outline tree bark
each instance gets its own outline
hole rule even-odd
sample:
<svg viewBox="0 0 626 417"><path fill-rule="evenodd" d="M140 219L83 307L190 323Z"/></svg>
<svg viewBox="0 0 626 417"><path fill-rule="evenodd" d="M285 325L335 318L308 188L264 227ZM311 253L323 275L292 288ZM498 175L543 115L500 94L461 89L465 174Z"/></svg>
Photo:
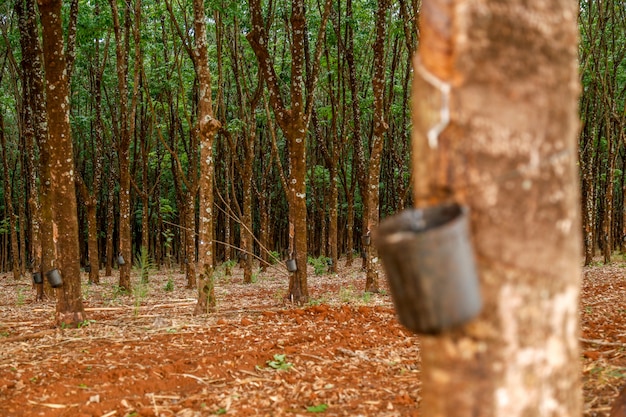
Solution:
<svg viewBox="0 0 626 417"><path fill-rule="evenodd" d="M105 276L112 276L112 268L115 258L113 238L114 234L115 212L115 178L117 177L114 165L114 156L111 155L109 159L109 168L107 184L107 195L106 218L106 234L105 257Z"/></svg>
<svg viewBox="0 0 626 417"><path fill-rule="evenodd" d="M75 326L86 319L81 294L79 240L74 172L73 151L69 118L69 83L66 75L65 58L63 51L61 0L38 0L43 36L43 54L46 79L47 113L49 124L49 136L47 146L49 158L51 191L53 196L53 224L52 237L58 250L56 262L52 266L58 269L63 279L63 285L57 289L56 320L58 325L70 325Z"/></svg>
<svg viewBox="0 0 626 417"><path fill-rule="evenodd" d="M347 29L347 39L345 53L348 67L349 83L352 102L353 132L353 151L354 171L353 175L356 177L363 207L364 221L364 226L366 222L365 216L368 211L367 205L368 201L367 194L368 190L366 165L363 147L363 142L361 124L361 115L359 90L354 53L354 30L353 26L357 22L353 18L352 0L347 0L346 5L346 17L349 22ZM363 264L365 269L367 265L367 252L364 247L365 240L361 237L361 245ZM347 265L351 264L352 259L350 257ZM354 225L352 225L352 231L354 231ZM352 200L354 203L354 196ZM353 222L355 218L353 215Z"/></svg>
<svg viewBox="0 0 626 417"><path fill-rule="evenodd" d="M195 65L199 88L198 107L198 127L200 138L200 158L199 203L200 213L198 263L201 269L198 286L199 293L198 302L195 308L195 314L206 313L215 309L216 301L214 287L214 262L215 258L214 229L214 204L213 187L215 167L213 155L213 147L215 134L221 126L220 122L214 118L212 99L211 76L209 65L206 24L204 9L204 2L200 0L193 0L194 13L195 57Z"/></svg>
<svg viewBox="0 0 626 417"><path fill-rule="evenodd" d="M45 120L45 100L37 104L36 99L35 86L39 84L43 90L41 70L41 52L38 38L34 27L36 20L30 15L29 9L35 10L34 3L30 0L31 5L26 5L24 1L16 1L15 6L19 20L20 42L22 53L22 75L24 119L24 139L26 154L26 163L28 175L27 181L29 192L28 204L30 215L30 251L31 273L40 272L42 258L40 201L39 200L39 188L37 184L38 172L38 161L35 149L36 134L41 134L42 128L36 126L38 118ZM43 295L43 286L37 284L37 299L41 299ZM47 123L44 123L44 133L47 134ZM37 110L43 114L36 116Z"/></svg>
<svg viewBox="0 0 626 417"><path fill-rule="evenodd" d="M130 189L130 145L131 139L130 118L128 102L128 83L127 79L128 61L128 46L130 18L129 14L130 2L124 11L126 15L124 33L120 23L117 0L109 0L112 13L116 48L116 66L119 96L119 117L120 123L117 147L119 164L119 253L124 259L124 264L119 266L120 275L118 286L125 291L131 292L130 270L132 261L131 212Z"/></svg>
<svg viewBox="0 0 626 417"><path fill-rule="evenodd" d="M184 225L185 229L185 256L184 260L187 283L186 288L192 289L197 287L196 276L196 246L195 231L196 227L195 216L195 195L188 191L186 194L185 202L186 206L184 211L185 219Z"/></svg>
<svg viewBox="0 0 626 417"><path fill-rule="evenodd" d="M376 36L374 44L374 76L372 82L374 101L374 121L373 136L368 166L366 211L364 213L364 231L366 236L370 236L372 231L378 228L379 221L380 181L382 154L384 141L384 135L388 128L388 124L385 120L384 98L385 84L385 58L386 22L389 0L379 0L376 15ZM366 243L367 252L366 263L366 275L365 292L379 292L379 264L376 246Z"/></svg>
<svg viewBox="0 0 626 417"><path fill-rule="evenodd" d="M77 176L77 184L83 200L84 201L87 214L88 240L88 256L90 268L88 282L91 283L99 284L99 275L98 271L99 267L98 257L97 224L97 218L96 214L97 204L97 200L95 196L91 195L87 187L78 174Z"/></svg>
<svg viewBox="0 0 626 417"><path fill-rule="evenodd" d="M500 2L492 0L480 2L425 0L422 5L420 50L415 59L415 74L413 91L415 200L421 204L453 200L471 207L471 225L484 302L483 312L472 323L438 337L422 337L422 414L429 417L492 416L578 416L582 414L578 344L578 300L580 284L580 240L578 190L575 162L578 121L577 102L578 92L576 2L561 0L548 6L541 0Z"/></svg>
<svg viewBox="0 0 626 417"><path fill-rule="evenodd" d="M20 255L18 245L18 241L16 219L17 217L13 207L12 176L9 168L7 151L6 138L4 131L4 114L0 110L0 148L2 155L2 159L4 186L4 192L7 215L9 220L11 250L12 268L13 276L15 280L19 280L21 276L20 269Z"/></svg>
<svg viewBox="0 0 626 417"><path fill-rule="evenodd" d="M606 136L608 151L608 164L605 186L604 201L605 203L603 220L602 224L604 241L603 252L604 264L610 264L613 250L613 234L612 234L614 219L614 193L615 187L614 182L615 170L615 166L618 155L618 146L617 139L613 137L613 134L608 114L605 117Z"/></svg>
<svg viewBox="0 0 626 417"><path fill-rule="evenodd" d="M40 229L40 239L41 244L38 261L34 263L33 272L39 272L43 274L53 268L53 262L56 257L56 248L53 241L52 195L50 175L50 167L48 151L48 123L42 57L42 51L38 33L35 0L25 0L23 4L25 16L24 25L21 29L20 41L24 52L28 59L28 70L24 71L24 76L29 82L29 101L32 106L33 127L35 139L39 148L39 214L38 218ZM45 295L53 297L54 293L48 282L44 281L43 285L37 286L37 299L42 300ZM30 159L34 165L35 152L33 153ZM34 212L30 214L34 216Z"/></svg>
<svg viewBox="0 0 626 417"><path fill-rule="evenodd" d="M305 9L303 0L291 0L290 30L291 36L291 60L290 109L285 108L276 72L267 48L268 40L259 0L249 0L252 23L252 30L248 33L247 38L257 58L259 67L269 91L269 100L278 124L282 130L288 143L289 174L287 198L289 209L289 243L288 256L296 261L297 269L290 277L288 298L293 302L306 303L309 298L306 267L307 263L307 219L306 196L306 134L310 118L316 81L327 19L330 8L330 2L326 1L316 47L316 52L312 65L313 69L308 84L306 104L304 98L304 63Z"/></svg>

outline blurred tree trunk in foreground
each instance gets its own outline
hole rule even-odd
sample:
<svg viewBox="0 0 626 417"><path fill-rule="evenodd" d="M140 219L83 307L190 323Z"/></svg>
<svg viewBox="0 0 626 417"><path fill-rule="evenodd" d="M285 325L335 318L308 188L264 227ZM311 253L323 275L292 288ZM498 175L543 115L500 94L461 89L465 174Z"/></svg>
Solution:
<svg viewBox="0 0 626 417"><path fill-rule="evenodd" d="M454 200L469 206L484 303L483 313L470 324L439 337L422 338L423 376L421 414L431 417L466 417L582 416L578 346L578 308L581 245L576 158L576 140L578 131L577 2L562 0L547 5L544 1L474 2L425 0L422 7L420 48L414 63L414 196L418 205Z"/></svg>

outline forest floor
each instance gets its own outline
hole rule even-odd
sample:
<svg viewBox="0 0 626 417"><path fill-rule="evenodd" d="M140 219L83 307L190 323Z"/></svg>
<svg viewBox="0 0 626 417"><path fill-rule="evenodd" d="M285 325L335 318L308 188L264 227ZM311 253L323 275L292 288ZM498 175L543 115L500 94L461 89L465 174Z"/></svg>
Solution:
<svg viewBox="0 0 626 417"><path fill-rule="evenodd" d="M218 312L205 317L192 316L196 291L183 288L187 281L178 271L150 272L148 285L135 284L134 295L121 295L116 289L117 276L101 277L101 285L83 285L88 320L78 329L53 328L54 303L37 303L28 278L16 282L8 276L0 276L0 417L35 416L178 416L245 415L272 416L417 416L420 393L420 356L418 339L398 324L384 282L381 294L363 293L364 278L357 258L352 268L340 263L340 274L316 276L309 265L311 302L302 308L284 302L288 277L277 269L257 273L253 284L242 284L242 270L236 265L228 277L222 266L217 273ZM581 363L584 385L585 417L605 417L626 376L626 263L619 262L612 265L585 268L581 307ZM139 272L133 271L133 282L139 282Z"/></svg>

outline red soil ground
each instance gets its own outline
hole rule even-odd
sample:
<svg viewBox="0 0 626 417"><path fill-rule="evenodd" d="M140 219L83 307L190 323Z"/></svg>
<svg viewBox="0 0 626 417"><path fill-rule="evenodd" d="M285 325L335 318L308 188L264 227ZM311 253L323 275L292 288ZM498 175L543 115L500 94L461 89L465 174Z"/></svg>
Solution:
<svg viewBox="0 0 626 417"><path fill-rule="evenodd" d="M102 284L83 287L89 321L77 330L52 328L53 302L36 303L28 278L17 282L7 276L0 276L0 417L36 416L184 416L236 415L241 416L302 416L319 414L329 416L417 416L420 391L418 338L397 324L389 294L363 294L364 277L357 267L347 268L341 263L341 274L316 276L310 271L311 304L299 307L284 303L286 277L279 272L258 272L255 284L244 285L239 267L228 277L221 268L217 284L218 312L207 317L193 317L195 291L184 289L185 276L173 271L152 271L148 287L136 286L133 296L115 294L116 276L102 278ZM606 417L612 402L626 378L626 264L620 262L608 267L586 268L581 303L581 369L584 386L585 417ZM174 285L173 291L164 290L170 279ZM132 282L139 281L135 271Z"/></svg>

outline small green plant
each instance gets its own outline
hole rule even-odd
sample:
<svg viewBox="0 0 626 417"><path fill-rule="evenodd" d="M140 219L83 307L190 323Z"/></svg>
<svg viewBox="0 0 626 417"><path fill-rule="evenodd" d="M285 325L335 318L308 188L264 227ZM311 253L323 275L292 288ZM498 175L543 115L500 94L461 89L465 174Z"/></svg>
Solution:
<svg viewBox="0 0 626 417"><path fill-rule="evenodd" d="M323 403L322 404L311 406L306 407L307 412L314 413L321 413L325 412L328 408L328 405Z"/></svg>
<svg viewBox="0 0 626 417"><path fill-rule="evenodd" d="M324 275L327 271L328 266L329 264L330 258L323 256L316 258L309 256L306 262L310 265L313 266L315 275L318 276Z"/></svg>
<svg viewBox="0 0 626 417"><path fill-rule="evenodd" d="M227 410L225 408L221 408L219 409L213 414L218 415L223 415L227 413Z"/></svg>
<svg viewBox="0 0 626 417"><path fill-rule="evenodd" d="M1 333L0 331L0 337L9 337L10 333L6 331L2 331Z"/></svg>
<svg viewBox="0 0 626 417"><path fill-rule="evenodd" d="M164 288L165 293L166 292L173 292L174 290L174 283L172 278L170 276Z"/></svg>
<svg viewBox="0 0 626 417"><path fill-rule="evenodd" d="M233 259L229 259L222 264L224 268L231 268L237 265L237 261Z"/></svg>
<svg viewBox="0 0 626 417"><path fill-rule="evenodd" d="M362 298L363 302L368 303L371 301L372 293L367 291L365 292L364 292L361 298Z"/></svg>
<svg viewBox="0 0 626 417"><path fill-rule="evenodd" d="M232 273L232 269L237 263L237 261L233 259L230 259L222 263L222 265L224 270L224 274L229 277Z"/></svg>
<svg viewBox="0 0 626 417"><path fill-rule="evenodd" d="M134 316L137 317L139 312L139 309L144 299L147 297L149 288L147 282L140 281L133 287L134 301Z"/></svg>
<svg viewBox="0 0 626 417"><path fill-rule="evenodd" d="M88 385L87 385L83 383L82 383L77 386L81 389L87 389L89 388Z"/></svg>
<svg viewBox="0 0 626 417"><path fill-rule="evenodd" d="M327 303L327 299L325 297L322 297L318 298L310 298L309 302L308 304L312 306L317 306L322 304Z"/></svg>
<svg viewBox="0 0 626 417"><path fill-rule="evenodd" d="M84 321L80 322L77 324L77 328L81 328L86 327L96 322L96 320L92 320L86 319Z"/></svg>
<svg viewBox="0 0 626 417"><path fill-rule="evenodd" d="M277 370L287 370L293 366L293 364L288 362L286 362L286 354L276 354L273 356L273 360L269 360L265 362L269 367L274 369Z"/></svg>
<svg viewBox="0 0 626 417"><path fill-rule="evenodd" d="M257 271L258 272L254 272L251 277L251 283L255 283L259 281L258 280L259 272Z"/></svg>
<svg viewBox="0 0 626 417"><path fill-rule="evenodd" d="M280 255L278 252L274 251L269 251L269 261L271 265L275 265L276 263L280 262Z"/></svg>
<svg viewBox="0 0 626 417"><path fill-rule="evenodd" d="M148 248L142 247L140 252L135 259L134 266L139 270L142 282L147 284L148 280L149 273L155 269L155 266L153 261L149 254Z"/></svg>

